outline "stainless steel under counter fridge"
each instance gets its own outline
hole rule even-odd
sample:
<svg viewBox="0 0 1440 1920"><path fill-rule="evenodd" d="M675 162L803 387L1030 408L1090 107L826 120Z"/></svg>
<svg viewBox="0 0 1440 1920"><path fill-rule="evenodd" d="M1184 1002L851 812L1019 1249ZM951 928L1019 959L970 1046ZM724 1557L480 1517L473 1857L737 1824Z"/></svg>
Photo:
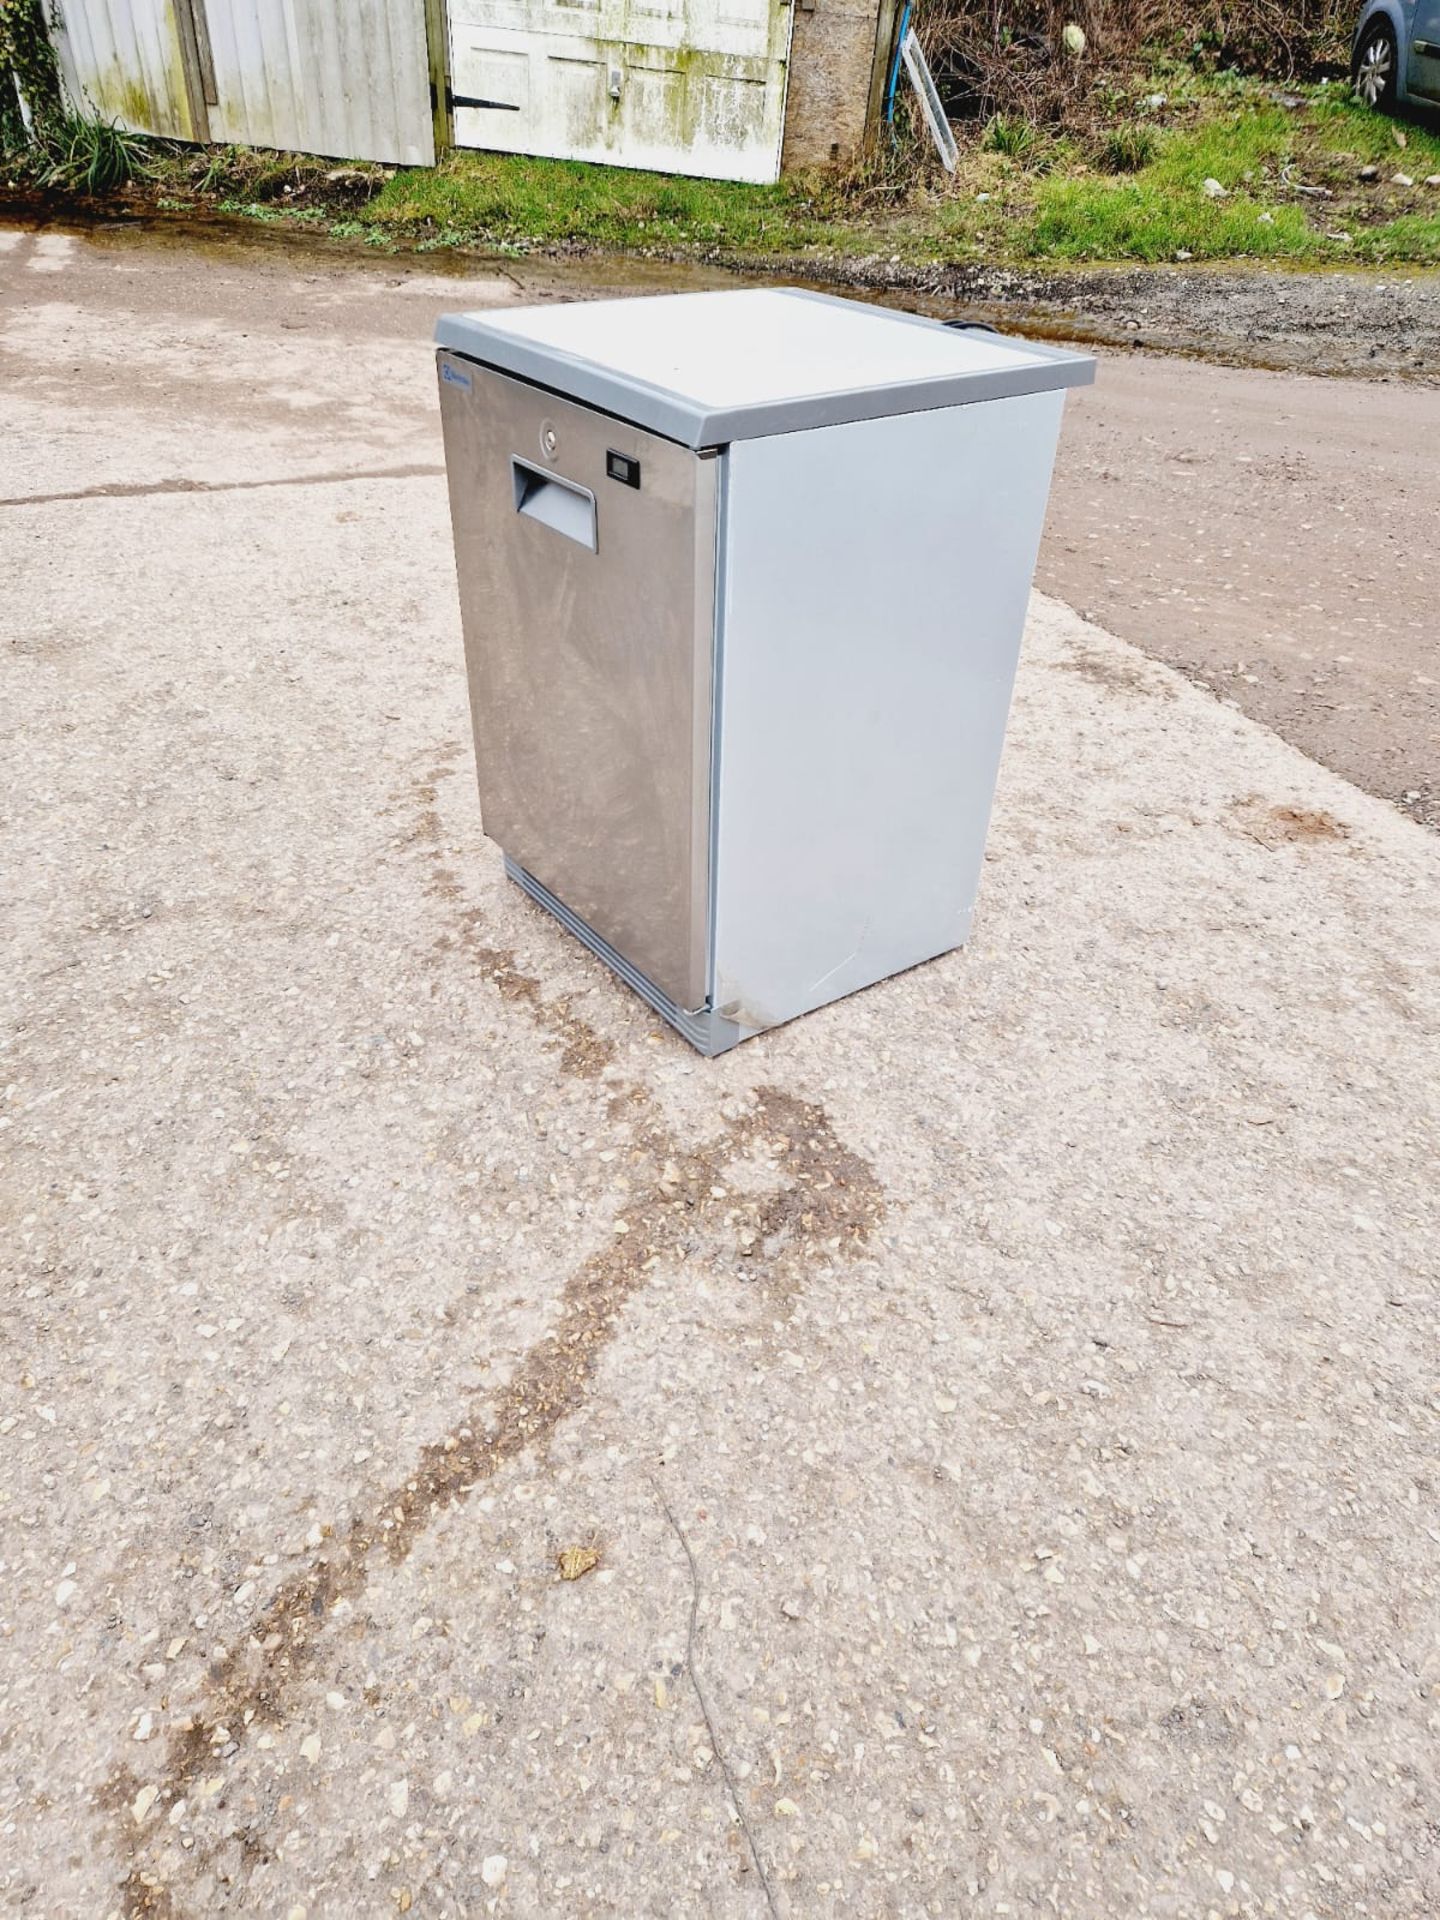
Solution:
<svg viewBox="0 0 1440 1920"><path fill-rule="evenodd" d="M444 316L437 327L442 413L484 831L503 848L508 872L705 1054L963 944L968 935L1065 390L1094 376L1090 357L800 291L763 289L636 298Z"/></svg>

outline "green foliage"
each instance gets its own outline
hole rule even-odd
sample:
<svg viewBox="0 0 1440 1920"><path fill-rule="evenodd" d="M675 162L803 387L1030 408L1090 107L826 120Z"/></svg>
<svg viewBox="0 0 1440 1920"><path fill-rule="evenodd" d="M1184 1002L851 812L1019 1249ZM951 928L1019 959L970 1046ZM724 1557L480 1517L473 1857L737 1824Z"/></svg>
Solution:
<svg viewBox="0 0 1440 1920"><path fill-rule="evenodd" d="M45 15L43 0L0 0L0 151L15 152L40 139L64 118L65 108L58 66ZM28 128L18 98L22 95L31 120Z"/></svg>
<svg viewBox="0 0 1440 1920"><path fill-rule="evenodd" d="M1113 129L1101 148L1107 179L1076 172L1039 182L1029 217L1013 224L1010 244L1030 257L1072 261L1265 259L1290 262L1440 261L1440 193L1418 188L1430 205L1421 212L1384 182L1362 188L1358 167L1376 163L1420 177L1440 171L1440 135L1415 125L1404 129L1358 106L1338 88L1314 88L1298 108L1280 107L1249 85L1197 94L1183 122L1165 130L1145 126ZM1128 169L1117 166L1112 140L1131 131L1149 134L1150 150ZM1224 193L1207 194L1205 181L1217 181Z"/></svg>
<svg viewBox="0 0 1440 1920"><path fill-rule="evenodd" d="M1383 181L1360 190L1357 171L1380 129L1390 164L1420 176L1440 170L1440 139L1411 126L1402 154L1390 123L1355 111L1333 89L1312 89L1303 110L1285 110L1247 82L1246 87L1197 87L1177 121L1123 119L1096 148L1036 133L1017 155L981 134L962 150L960 175L942 187L875 159L841 178L759 187L480 152L451 154L437 168L399 172L359 208L328 202L329 232L382 245L481 246L507 252L558 246L697 255L890 254L910 263L975 257L1092 261L1248 260L1302 263L1440 261L1440 192L1418 188L1409 195ZM315 217L293 202L233 191L227 205L268 220ZM1343 181L1331 199L1298 191L1328 177ZM266 156L265 167L296 178L294 157ZM1227 189L1220 197L1206 194L1207 178Z"/></svg>
<svg viewBox="0 0 1440 1920"><path fill-rule="evenodd" d="M243 176L246 151L234 145L225 145L206 150L198 173L193 176L196 191L204 194L228 193Z"/></svg>
<svg viewBox="0 0 1440 1920"><path fill-rule="evenodd" d="M435 168L404 171L232 147L199 152L142 144L117 130L67 120L49 176L91 194L145 166L157 194L275 224L300 224L381 249L477 247L500 253L594 248L704 259L723 255L821 262L858 254L919 266L973 259L1081 262L1250 260L1303 264L1440 264L1440 189L1423 185L1440 167L1440 131L1368 113L1339 85L1276 90L1235 74L1207 76L1175 63L1130 75L1107 94L1108 124L1087 136L1057 134L1003 114L961 133L960 168L952 179L917 164L904 140L869 147L843 174L754 186L483 152L452 152ZM1407 189L1390 178L1402 169L1416 183Z"/></svg>
<svg viewBox="0 0 1440 1920"><path fill-rule="evenodd" d="M1162 142L1155 161L1144 172L1158 186L1177 189L1197 187L1207 178L1217 179L1228 191L1267 177L1274 177L1294 160L1300 125L1295 115L1279 107L1262 106L1221 113L1169 133Z"/></svg>
<svg viewBox="0 0 1440 1920"><path fill-rule="evenodd" d="M1159 140L1154 129L1141 123L1122 123L1109 129L1100 143L1100 160L1105 171L1112 174L1136 174L1150 164L1158 152Z"/></svg>
<svg viewBox="0 0 1440 1920"><path fill-rule="evenodd" d="M28 142L28 135L12 72L0 65L0 158L10 155L18 155Z"/></svg>
<svg viewBox="0 0 1440 1920"><path fill-rule="evenodd" d="M113 123L68 113L45 134L35 176L40 186L97 197L114 191L147 171L147 151L144 141Z"/></svg>
<svg viewBox="0 0 1440 1920"><path fill-rule="evenodd" d="M1023 160L1033 152L1039 139L1035 126L1023 116L1010 114L996 114L986 124L981 141L982 150L1001 154L1011 158Z"/></svg>
<svg viewBox="0 0 1440 1920"><path fill-rule="evenodd" d="M434 168L398 173L362 213L367 222L420 237L513 244L595 244L637 249L683 246L746 249L815 244L830 236L824 218L802 182L760 187L517 156L457 152Z"/></svg>
<svg viewBox="0 0 1440 1920"><path fill-rule="evenodd" d="M1349 139L1356 124L1348 109L1311 121L1256 94L1218 90L1175 127L1123 120L1104 140L1098 157L1105 173L1090 172L1080 147L1035 133L1012 143L1008 120L997 137L994 121L967 153L954 189L912 188L898 203L875 190L874 168L838 184L790 182L769 189L505 156L453 155L438 169L399 173L357 217L356 223L429 246L479 243L509 248L576 244L645 251L772 253L887 252L912 261L977 256L1083 261L1258 260L1305 262L1440 257L1440 197L1432 215L1380 206L1400 217L1347 222L1323 197L1302 196L1294 185L1324 170L1327 139ZM1412 171L1440 171L1440 162L1406 155ZM1217 179L1227 192L1213 198L1203 186ZM1336 160L1352 181L1358 168Z"/></svg>
<svg viewBox="0 0 1440 1920"><path fill-rule="evenodd" d="M1322 145L1335 154L1358 162L1398 168L1422 177L1440 171L1440 124L1437 120L1401 122L1364 106L1344 84L1318 89L1308 116Z"/></svg>
<svg viewBox="0 0 1440 1920"><path fill-rule="evenodd" d="M1047 182L1032 224L1020 240L1029 256L1069 260L1172 261L1179 252L1196 259L1277 258L1308 260L1330 250L1310 227L1303 210L1292 205L1270 208L1253 198L1237 196L1216 202L1195 191L1187 194L1145 183L1142 178L1130 183L1077 178Z"/></svg>

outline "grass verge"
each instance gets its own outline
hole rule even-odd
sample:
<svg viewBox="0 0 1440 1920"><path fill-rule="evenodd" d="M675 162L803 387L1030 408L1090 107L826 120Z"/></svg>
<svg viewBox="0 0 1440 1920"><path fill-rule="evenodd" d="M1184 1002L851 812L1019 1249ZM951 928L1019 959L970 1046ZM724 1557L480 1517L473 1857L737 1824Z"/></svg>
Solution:
<svg viewBox="0 0 1440 1920"><path fill-rule="evenodd" d="M895 253L902 259L1054 261L1072 263L1257 260L1296 264L1440 264L1440 131L1385 119L1358 106L1343 88L1318 86L1285 93L1228 76L1206 81L1175 68L1155 74L1114 99L1108 123L1090 142L1002 121L971 130L953 181L922 161L871 163L838 180L800 180L760 189L496 155L455 154L437 168L394 176L357 218L370 230L420 245L587 246L745 253Z"/></svg>
<svg viewBox="0 0 1440 1920"><path fill-rule="evenodd" d="M1201 75L1174 63L1112 88L1092 134L1062 134L1003 117L963 129L960 171L947 178L916 145L882 149L839 177L802 178L756 187L505 155L457 151L435 168L400 171L231 149L158 153L149 170L162 209L214 206L263 220L308 221L386 249L477 247L506 251L606 249L648 254L715 256L883 256L905 263L1125 263L1260 261L1281 265L1440 266L1440 128L1371 114L1337 84L1282 90L1233 75Z"/></svg>

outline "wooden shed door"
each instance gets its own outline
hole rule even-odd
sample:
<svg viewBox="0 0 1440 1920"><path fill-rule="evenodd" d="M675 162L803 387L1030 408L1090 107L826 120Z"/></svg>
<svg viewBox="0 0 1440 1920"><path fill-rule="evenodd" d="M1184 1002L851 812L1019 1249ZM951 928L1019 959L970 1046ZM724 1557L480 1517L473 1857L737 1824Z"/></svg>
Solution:
<svg viewBox="0 0 1440 1920"><path fill-rule="evenodd" d="M768 182L778 178L792 12L787 0L449 0L455 140L461 145L727 179Z"/></svg>

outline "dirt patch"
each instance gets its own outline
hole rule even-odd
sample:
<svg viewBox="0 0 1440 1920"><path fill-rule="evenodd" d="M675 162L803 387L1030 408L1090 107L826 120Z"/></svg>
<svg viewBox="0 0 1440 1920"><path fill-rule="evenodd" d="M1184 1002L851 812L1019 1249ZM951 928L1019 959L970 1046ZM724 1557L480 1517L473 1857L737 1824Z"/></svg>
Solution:
<svg viewBox="0 0 1440 1920"><path fill-rule="evenodd" d="M1272 804L1259 795L1251 795L1236 802L1232 810L1232 819L1236 830L1268 847L1278 847L1289 844L1312 844L1344 841L1350 837L1350 828L1326 811L1285 804Z"/></svg>
<svg viewBox="0 0 1440 1920"><path fill-rule="evenodd" d="M1117 653L1109 653L1096 649L1079 649L1055 664L1059 670L1075 673L1108 691L1119 691L1152 698L1173 699L1176 693L1170 684L1137 662Z"/></svg>
<svg viewBox="0 0 1440 1920"><path fill-rule="evenodd" d="M187 190L208 200L222 199L289 210L324 209L328 214L352 212L368 204L394 174L395 169L376 164L339 164L317 155L281 154L261 148L230 147L202 149L188 159L182 177L168 172L163 183L170 198Z"/></svg>
<svg viewBox="0 0 1440 1920"><path fill-rule="evenodd" d="M1412 268L1394 274L1222 267L1107 267L1058 270L965 263L913 266L876 256L822 261L802 256L787 260L720 254L720 264L791 284L822 284L881 299L901 297L910 309L948 318L960 310L1011 331L1069 342L1182 354L1233 366L1440 383L1440 273Z"/></svg>

